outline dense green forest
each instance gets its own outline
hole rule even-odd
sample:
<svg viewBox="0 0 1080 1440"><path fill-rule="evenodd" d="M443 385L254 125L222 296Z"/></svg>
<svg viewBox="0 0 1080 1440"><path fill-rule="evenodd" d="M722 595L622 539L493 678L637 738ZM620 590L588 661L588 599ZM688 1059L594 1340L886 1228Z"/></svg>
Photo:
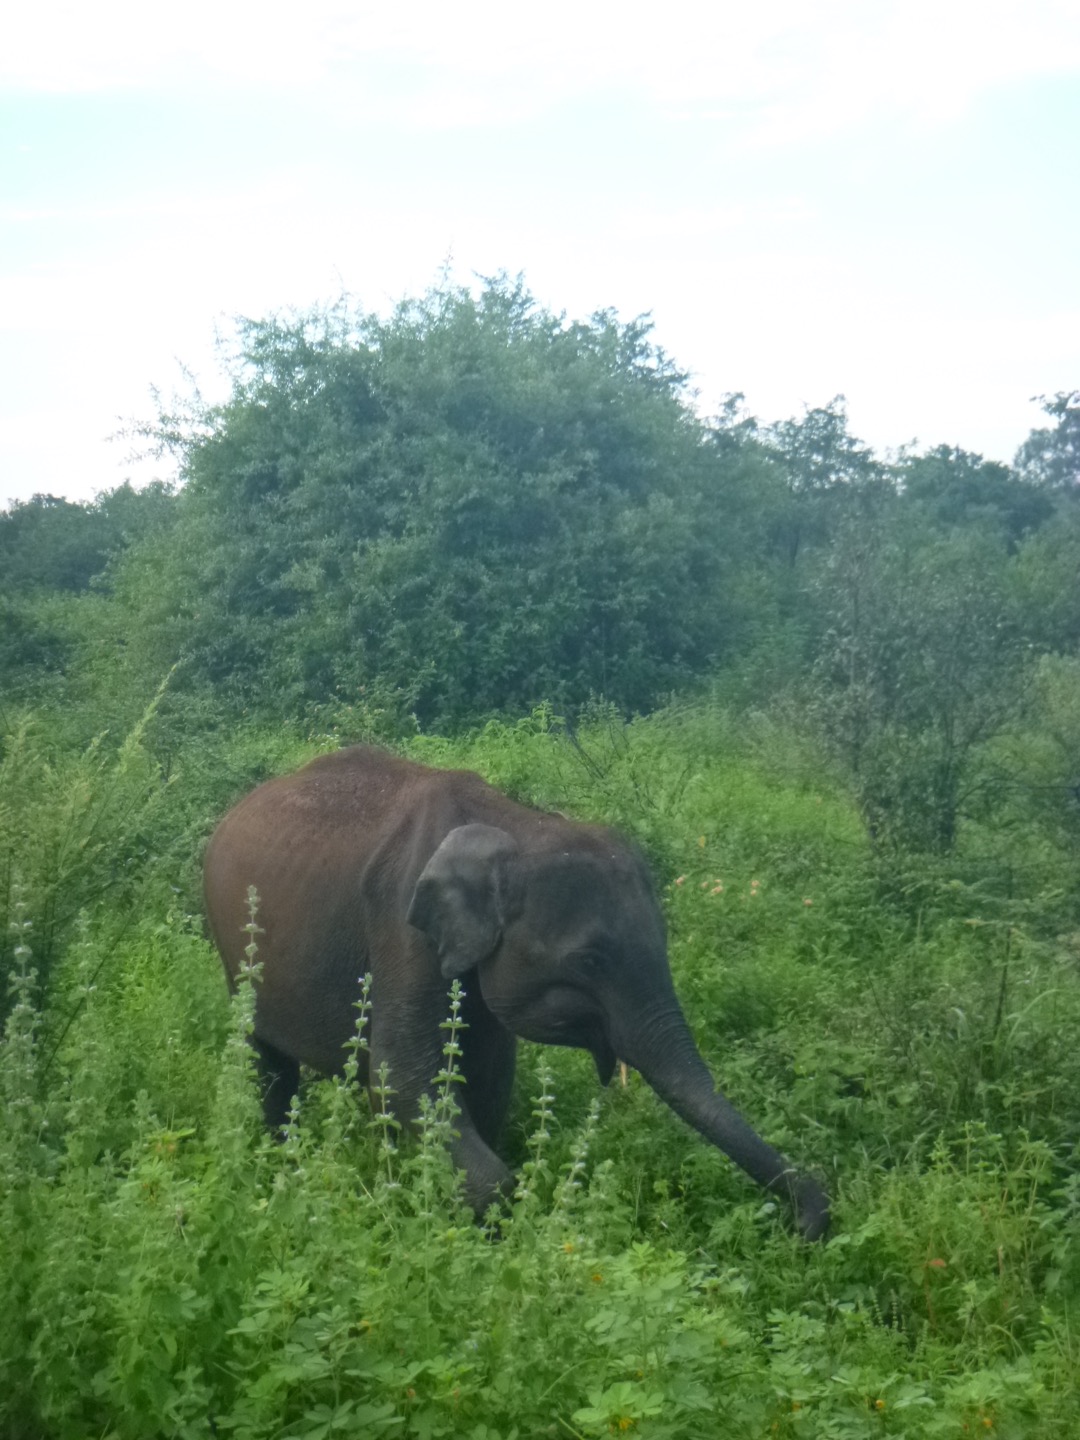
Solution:
<svg viewBox="0 0 1080 1440"><path fill-rule="evenodd" d="M1080 1435L1080 1149L1080 391L1043 398L1044 419L1008 466L947 445L881 457L851 434L842 397L778 423L754 418L736 394L709 417L646 324L603 311L580 323L544 311L520 283L498 277L475 292L444 285L380 318L346 306L238 325L226 401L166 401L141 438L178 463L179 482L119 488L83 505L41 494L0 514L0 1276L0 1428L14 1437L603 1437ZM525 1046L505 1153L523 1178L513 1204L482 1227L461 1209L442 1142L455 1108L450 1080L418 1139L397 1136L351 1078L307 1079L283 1145L264 1135L247 1044L252 994L230 1001L200 916L199 855L218 816L259 780L354 740L372 740L434 765L466 765L525 802L616 824L647 852L668 919L672 973L698 1042L718 1081L770 1140L827 1179L835 1206L828 1244L803 1245L732 1164L674 1119L633 1072L601 1093L586 1054Z"/></svg>

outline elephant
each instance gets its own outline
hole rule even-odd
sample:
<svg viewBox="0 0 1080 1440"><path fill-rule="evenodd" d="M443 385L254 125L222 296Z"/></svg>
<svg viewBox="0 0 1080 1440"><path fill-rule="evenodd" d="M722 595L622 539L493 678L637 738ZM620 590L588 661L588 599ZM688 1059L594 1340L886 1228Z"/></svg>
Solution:
<svg viewBox="0 0 1080 1440"><path fill-rule="evenodd" d="M261 978L256 990L254 1041L269 1126L280 1128L297 1088L301 1063L327 1075L341 1070L364 972L372 976L367 1083L387 1063L397 1119L411 1121L441 1066L448 982L463 977L462 1096L450 1153L478 1214L512 1188L512 1176L495 1149L511 1096L517 1038L590 1051L601 1082L607 1085L619 1061L637 1070L668 1106L770 1192L789 1201L802 1236L820 1239L829 1225L829 1200L822 1186L762 1140L714 1084L676 997L667 957L665 925L646 864L636 849L611 830L518 804L472 772L426 767L368 745L321 755L298 772L262 783L223 818L205 852L204 889L209 926L233 988L245 955L248 886L257 889Z"/></svg>

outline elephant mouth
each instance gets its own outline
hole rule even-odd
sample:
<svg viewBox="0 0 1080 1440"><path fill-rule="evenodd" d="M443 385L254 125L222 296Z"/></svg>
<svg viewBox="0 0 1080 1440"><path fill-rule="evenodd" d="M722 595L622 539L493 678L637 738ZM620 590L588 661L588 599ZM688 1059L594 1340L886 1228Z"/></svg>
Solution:
<svg viewBox="0 0 1080 1440"><path fill-rule="evenodd" d="M608 1085L613 1075L618 1058L608 1039L603 1025L598 1023L594 1026L541 1027L515 1026L515 1032L523 1039L538 1043L585 1050L592 1055L600 1082L604 1086Z"/></svg>
<svg viewBox="0 0 1080 1440"><path fill-rule="evenodd" d="M607 1086L614 1072L617 1057L609 1039L606 1021L595 997L574 986L558 985L531 996L527 1001L508 1000L497 993L485 993L485 1002L504 1027L520 1038L536 1043L583 1049L592 1054L600 1082Z"/></svg>
<svg viewBox="0 0 1080 1440"><path fill-rule="evenodd" d="M566 1005L552 1005L549 1000L542 1013L520 1017L512 1027L521 1038L538 1043L585 1050L592 1055L600 1082L606 1086L612 1077L618 1059L609 1039L603 1017L596 1012L581 1014L582 1006L578 1000L573 1013L567 1013Z"/></svg>

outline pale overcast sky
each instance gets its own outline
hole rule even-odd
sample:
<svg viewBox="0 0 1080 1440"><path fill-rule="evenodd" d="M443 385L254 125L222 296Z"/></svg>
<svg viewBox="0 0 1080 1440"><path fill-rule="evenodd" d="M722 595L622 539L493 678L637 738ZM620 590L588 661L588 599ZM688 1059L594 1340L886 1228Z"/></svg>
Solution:
<svg viewBox="0 0 1080 1440"><path fill-rule="evenodd" d="M408 4L297 0L33 1L6 15L0 63L0 502L42 491L79 498L161 469L130 464L125 444L106 441L123 417L151 415L150 386L174 390L186 365L213 391L213 333L227 318L351 295L379 311L435 281L449 257L454 279L519 270L540 302L576 317L611 305L625 318L651 311L659 341L693 377L706 413L726 390L743 390L755 415L776 420L846 393L852 430L878 448L952 443L1006 460L1041 415L1031 396L1080 386L1080 6L1073 0L757 0L756 4L675 0L645 7L559 0L544 5L416 0Z"/></svg>

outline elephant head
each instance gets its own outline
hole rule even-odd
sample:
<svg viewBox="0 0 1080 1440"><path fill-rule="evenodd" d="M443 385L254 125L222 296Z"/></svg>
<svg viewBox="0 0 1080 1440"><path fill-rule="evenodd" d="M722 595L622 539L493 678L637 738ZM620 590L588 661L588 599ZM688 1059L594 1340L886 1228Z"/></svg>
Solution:
<svg viewBox="0 0 1080 1440"><path fill-rule="evenodd" d="M592 1054L602 1083L608 1083L618 1058L633 1066L676 1113L768 1190L791 1201L801 1233L810 1240L823 1236L829 1223L828 1195L812 1177L799 1174L784 1157L762 1140L716 1088L679 1005L668 966L664 921L642 859L614 834L594 827L510 829L484 824L469 824L452 829L435 851L416 883L408 918L434 945L444 977L475 969L484 1002L506 1031L531 1041L584 1048Z"/></svg>

